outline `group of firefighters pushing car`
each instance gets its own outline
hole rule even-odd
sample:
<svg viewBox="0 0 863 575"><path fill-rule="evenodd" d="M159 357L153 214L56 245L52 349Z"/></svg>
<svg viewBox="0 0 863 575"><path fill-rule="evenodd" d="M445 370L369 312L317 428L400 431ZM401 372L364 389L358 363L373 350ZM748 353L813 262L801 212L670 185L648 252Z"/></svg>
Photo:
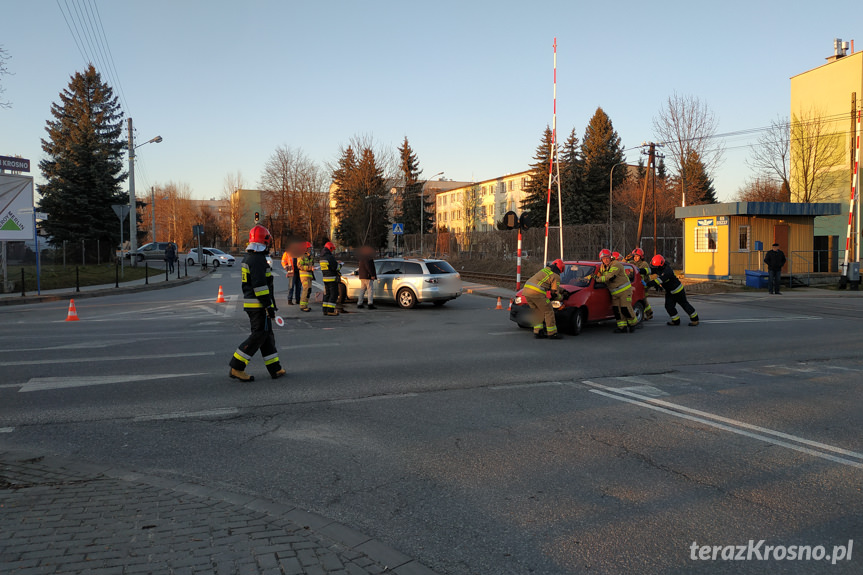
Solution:
<svg viewBox="0 0 863 575"><path fill-rule="evenodd" d="M561 339L556 324L554 307L552 301L565 299L569 294L561 285L561 276L566 266L560 258L550 263L527 281L522 294L534 316L533 330L535 338ZM631 261L638 270L645 288L652 286L665 291L665 308L670 317L668 326L678 326L682 323L676 308L679 304L690 317L689 326L697 326L699 322L698 314L688 301L683 286L663 256L656 254L648 264L641 248L636 248L626 259ZM598 254L601 264L594 274L585 277L589 280L594 275L596 283L604 283L610 293L613 313L616 320L615 333L633 333L640 325L632 305L632 284L626 273L620 253L604 249ZM645 299L644 321L652 319L654 311Z"/></svg>

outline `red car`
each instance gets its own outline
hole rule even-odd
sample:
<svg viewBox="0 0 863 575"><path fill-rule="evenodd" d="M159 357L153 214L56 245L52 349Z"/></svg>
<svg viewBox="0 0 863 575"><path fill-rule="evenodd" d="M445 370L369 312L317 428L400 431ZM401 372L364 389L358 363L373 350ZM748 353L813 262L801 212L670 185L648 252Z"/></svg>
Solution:
<svg viewBox="0 0 863 575"><path fill-rule="evenodd" d="M600 322L614 319L609 291L603 283L597 283L595 279L601 263L593 261L567 261L561 277L561 290L566 292L563 301L553 302L557 326L562 332L577 336L586 324ZM633 287L632 305L639 322L643 321L646 295L641 276L637 268L629 263L623 263ZM534 318L520 290L511 301L510 320L525 328L534 326Z"/></svg>

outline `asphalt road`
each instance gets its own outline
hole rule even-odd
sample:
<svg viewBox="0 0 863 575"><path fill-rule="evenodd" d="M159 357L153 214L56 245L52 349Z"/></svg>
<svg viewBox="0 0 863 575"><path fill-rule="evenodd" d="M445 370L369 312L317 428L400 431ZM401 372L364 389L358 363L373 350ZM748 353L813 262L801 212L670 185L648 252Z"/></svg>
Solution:
<svg viewBox="0 0 863 575"><path fill-rule="evenodd" d="M681 573L863 573L863 441L863 399L860 394L863 299L848 294L791 292L783 296L743 294L691 298L703 321L699 327L667 327L660 299L653 299L658 317L634 334L614 335L610 326L589 326L582 335L558 341L534 340L528 331L517 329L489 298L465 295L441 308L424 306L408 311L385 305L334 318L279 303L287 325L277 331L277 344L289 377L272 382L257 356L249 369L259 380L247 385L227 378L229 356L247 334L236 269L222 269L199 282L166 290L77 301L79 322L65 322L66 302L0 307L0 446L37 449L293 503L354 527L446 574ZM828 552L855 539L851 560L822 561L692 559L703 546L747 545L750 539L773 546L824 545ZM229 303L214 303L221 283ZM278 278L281 295L288 284Z"/></svg>

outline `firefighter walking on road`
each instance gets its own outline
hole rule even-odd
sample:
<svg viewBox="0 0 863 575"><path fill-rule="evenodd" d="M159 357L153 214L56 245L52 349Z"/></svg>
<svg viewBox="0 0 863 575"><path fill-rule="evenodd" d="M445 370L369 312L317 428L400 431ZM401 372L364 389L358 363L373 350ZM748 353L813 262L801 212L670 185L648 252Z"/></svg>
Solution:
<svg viewBox="0 0 863 575"><path fill-rule="evenodd" d="M340 278L338 268L338 263L333 254L335 247L332 242L327 242L320 254L320 264L325 291L323 303L323 314L327 316L335 316L339 315L336 306L338 299L338 286L340 282Z"/></svg>
<svg viewBox="0 0 863 575"><path fill-rule="evenodd" d="M612 308L616 321L615 333L633 333L638 323L632 304L632 287L621 261L615 260L610 250L604 248L598 256L602 263L596 278L597 282L605 283L610 293Z"/></svg>
<svg viewBox="0 0 863 575"><path fill-rule="evenodd" d="M308 305L311 293L314 274L314 259L312 255L312 243L307 241L305 245L306 249L304 255L298 258L297 262L301 284L300 302L300 310L304 312L309 312L311 311Z"/></svg>
<svg viewBox="0 0 863 575"><path fill-rule="evenodd" d="M680 305L690 317L689 326L697 326L699 322L699 317L693 306L689 303L683 286L663 256L658 254L651 261L651 269L657 276L652 282L660 286L665 290L665 308L671 318L666 325L673 326L679 326L681 322L675 306Z"/></svg>
<svg viewBox="0 0 863 575"><path fill-rule="evenodd" d="M650 280L651 270L649 264L644 258L644 251L640 248L635 248L627 259L631 259L635 267L637 267L641 276L643 285L647 287ZM653 311L645 292L645 298L644 321L651 320L653 317Z"/></svg>
<svg viewBox="0 0 863 575"><path fill-rule="evenodd" d="M254 381L254 377L246 373L245 369L256 352L260 349L266 367L271 377L277 379L285 375L286 371L281 367L275 343L273 328L276 309L272 270L266 259L271 243L271 236L265 226L257 225L250 230L249 243L246 249L247 253L241 265L244 309L249 316L251 332L248 338L238 347L230 361L230 377L246 382Z"/></svg>
<svg viewBox="0 0 863 575"><path fill-rule="evenodd" d="M534 316L534 326L533 331L536 338L562 339L562 336L558 333L553 306L549 297L549 291L555 298L561 281L560 275L564 269L564 262L558 258L529 279L525 284L522 294ZM545 333L543 333L543 321L545 325Z"/></svg>

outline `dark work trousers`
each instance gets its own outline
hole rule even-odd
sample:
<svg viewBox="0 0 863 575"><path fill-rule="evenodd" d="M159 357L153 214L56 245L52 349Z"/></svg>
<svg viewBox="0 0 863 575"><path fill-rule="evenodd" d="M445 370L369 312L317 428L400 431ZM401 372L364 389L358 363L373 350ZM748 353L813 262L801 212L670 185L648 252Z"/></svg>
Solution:
<svg viewBox="0 0 863 575"><path fill-rule="evenodd" d="M665 308L670 317L674 320L679 319L676 307L679 304L692 320L698 317L693 306L689 303L684 290L682 288L678 293L674 294L675 293L666 292L665 297Z"/></svg>
<svg viewBox="0 0 863 575"><path fill-rule="evenodd" d="M336 306L338 298L338 282L335 278L331 281L323 281L325 292L322 307L324 313L332 312L336 310Z"/></svg>
<svg viewBox="0 0 863 575"><path fill-rule="evenodd" d="M256 352L260 350L269 374L273 375L282 369L280 364L276 347L273 329L273 321L267 317L265 308L249 308L245 310L249 317L251 330L249 337L237 348L230 362L230 367L237 370L244 371L249 362Z"/></svg>
<svg viewBox="0 0 863 575"><path fill-rule="evenodd" d="M768 289L769 293L780 293L781 277L781 269L779 270L768 270Z"/></svg>
<svg viewBox="0 0 863 575"><path fill-rule="evenodd" d="M291 286L288 292L288 302L293 301L299 303L301 298L301 294L302 282L300 277L298 273L291 276Z"/></svg>
<svg viewBox="0 0 863 575"><path fill-rule="evenodd" d="M338 283L338 296L336 304L336 308L339 312L344 311L344 305L347 298L347 288L345 284L340 281Z"/></svg>

